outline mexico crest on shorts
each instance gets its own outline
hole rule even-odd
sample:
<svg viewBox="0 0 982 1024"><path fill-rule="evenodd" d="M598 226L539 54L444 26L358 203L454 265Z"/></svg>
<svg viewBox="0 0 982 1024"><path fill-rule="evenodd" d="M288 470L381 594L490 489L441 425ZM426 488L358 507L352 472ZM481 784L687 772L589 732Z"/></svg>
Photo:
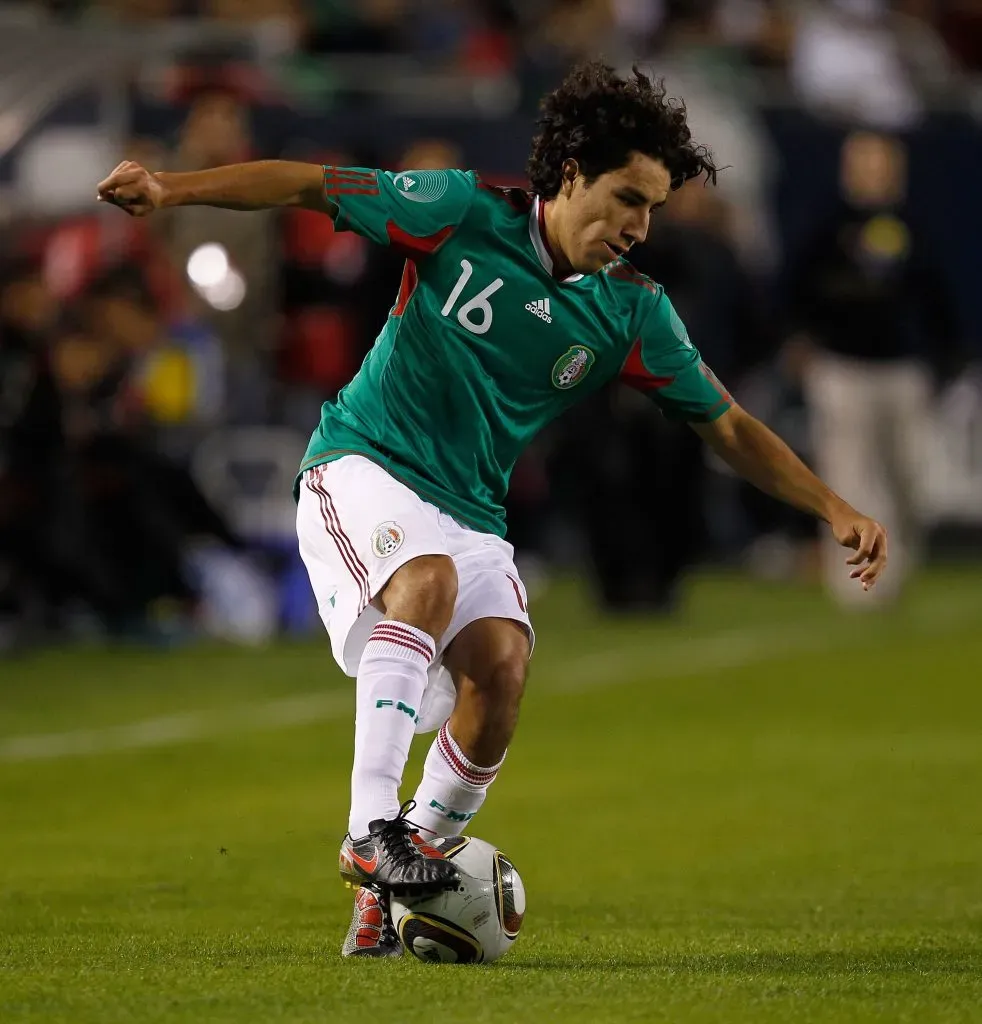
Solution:
<svg viewBox="0 0 982 1024"><path fill-rule="evenodd" d="M381 558L391 556L402 546L404 539L404 533L401 527L393 521L388 521L378 525L373 533L371 542L374 553Z"/></svg>
<svg viewBox="0 0 982 1024"><path fill-rule="evenodd" d="M573 345L557 360L552 369L551 379L553 386L560 390L566 390L578 384L587 374L595 361L595 356L592 350L582 345Z"/></svg>

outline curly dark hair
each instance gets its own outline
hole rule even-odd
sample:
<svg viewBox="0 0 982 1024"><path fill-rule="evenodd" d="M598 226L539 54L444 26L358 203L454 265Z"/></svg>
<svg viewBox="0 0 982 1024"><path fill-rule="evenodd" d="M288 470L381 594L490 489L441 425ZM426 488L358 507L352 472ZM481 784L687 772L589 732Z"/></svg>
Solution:
<svg viewBox="0 0 982 1024"><path fill-rule="evenodd" d="M671 176L673 190L681 187L687 180L704 175L715 184L718 169L706 147L693 145L683 102L667 97L663 82L649 78L635 66L630 77L621 79L610 66L598 60L576 65L558 88L544 96L540 104L539 134L535 136L526 170L534 193L550 198L560 191L564 161L574 158L588 183L594 181L599 175L626 165L632 150L663 161Z"/></svg>

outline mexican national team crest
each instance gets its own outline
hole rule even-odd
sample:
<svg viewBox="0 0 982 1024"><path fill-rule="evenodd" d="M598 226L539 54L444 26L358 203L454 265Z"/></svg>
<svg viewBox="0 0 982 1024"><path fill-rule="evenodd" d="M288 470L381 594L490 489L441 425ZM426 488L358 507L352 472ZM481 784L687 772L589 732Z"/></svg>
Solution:
<svg viewBox="0 0 982 1024"><path fill-rule="evenodd" d="M561 390L566 390L578 384L587 374L595 361L595 356L592 350L582 345L573 345L557 360L553 367L551 377L553 386Z"/></svg>
<svg viewBox="0 0 982 1024"><path fill-rule="evenodd" d="M372 547L375 554L381 558L391 556L402 546L404 539L404 532L398 524L392 521L388 521L381 524L376 528L372 536Z"/></svg>

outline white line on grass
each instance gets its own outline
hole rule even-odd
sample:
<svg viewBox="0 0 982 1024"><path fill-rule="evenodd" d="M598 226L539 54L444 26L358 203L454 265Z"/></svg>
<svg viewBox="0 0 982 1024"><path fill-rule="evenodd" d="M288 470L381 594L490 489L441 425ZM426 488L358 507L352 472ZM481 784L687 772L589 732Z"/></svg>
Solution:
<svg viewBox="0 0 982 1024"><path fill-rule="evenodd" d="M636 681L639 657L645 658L643 673L647 679L679 678L713 671L725 671L793 654L828 649L827 636L816 632L814 627L796 625L783 628L779 635L772 629L751 628L731 630L703 637L663 641L649 648L635 644L599 651L576 659L555 673L556 679L546 687L551 691L571 693ZM633 669L635 674L626 676Z"/></svg>
<svg viewBox="0 0 982 1024"><path fill-rule="evenodd" d="M340 717L350 712L353 695L350 691L332 691L325 693L312 693L274 701L245 704L225 710L193 712L153 718L113 727L11 737L0 741L0 761L10 762L57 759L65 757L168 746L230 734L277 729Z"/></svg>
<svg viewBox="0 0 982 1024"><path fill-rule="evenodd" d="M706 636L661 640L652 647L650 640L625 643L584 656L562 660L536 685L547 691L569 693L635 682L639 658L645 658L643 673L650 680L686 677L712 671L722 672L794 655L811 654L857 646L854 632L805 622L777 627L728 630ZM170 746L222 736L299 726L351 715L353 687L327 692L314 692L268 702L257 702L220 710L192 712L159 717L111 727L0 738L0 762L26 762ZM927 634L946 632L977 618L978 610L960 600L923 606L911 624L913 632Z"/></svg>

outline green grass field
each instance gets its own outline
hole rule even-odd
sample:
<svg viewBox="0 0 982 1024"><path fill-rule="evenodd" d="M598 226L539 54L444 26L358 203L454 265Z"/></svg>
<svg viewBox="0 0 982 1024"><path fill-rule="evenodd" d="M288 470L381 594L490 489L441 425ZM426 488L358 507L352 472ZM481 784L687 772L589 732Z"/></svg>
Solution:
<svg viewBox="0 0 982 1024"><path fill-rule="evenodd" d="M321 642L255 651L212 647L163 655L132 651L54 652L0 665L0 1021L86 1022L538 1022L899 1022L982 1021L982 576L965 571L926 578L896 615L841 615L810 590L717 579L698 581L684 614L672 624L599 620L576 587L556 587L533 608L539 640L518 738L473 832L502 846L518 864L530 893L525 929L513 953L495 965L475 967L341 961L337 950L349 919L350 895L336 880L336 852L346 814L353 693ZM415 752L409 782L414 785L425 744Z"/></svg>

